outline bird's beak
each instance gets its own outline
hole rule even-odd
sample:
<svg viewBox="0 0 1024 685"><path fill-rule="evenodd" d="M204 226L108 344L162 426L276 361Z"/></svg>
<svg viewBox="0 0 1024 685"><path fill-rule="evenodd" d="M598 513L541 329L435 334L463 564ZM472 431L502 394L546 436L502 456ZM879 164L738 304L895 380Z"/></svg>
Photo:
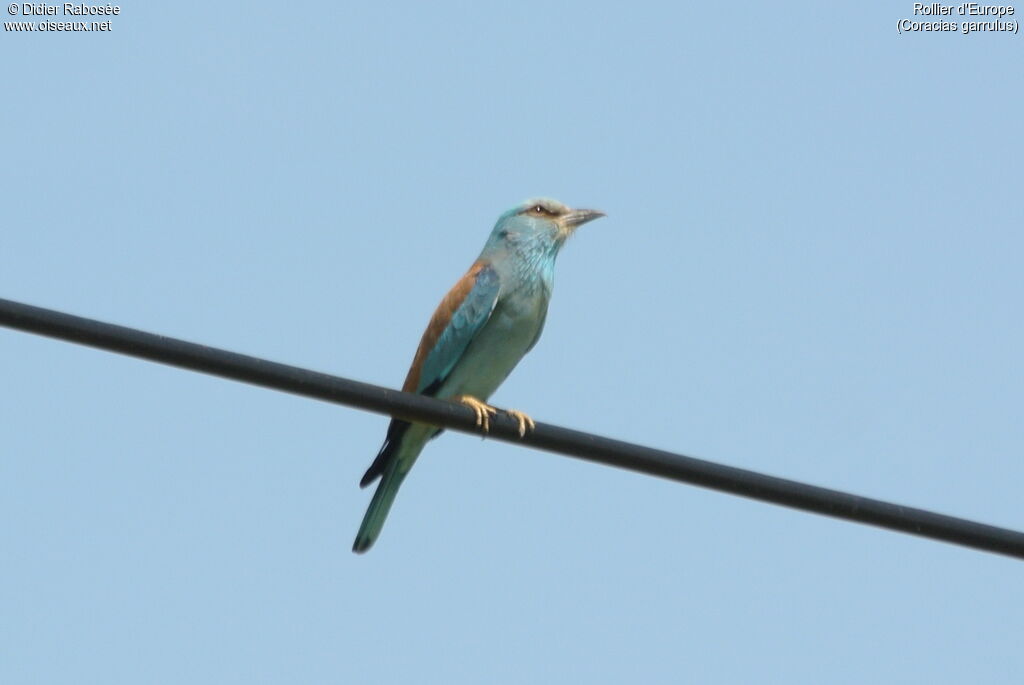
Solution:
<svg viewBox="0 0 1024 685"><path fill-rule="evenodd" d="M573 230L581 225L598 218L606 216L604 212L592 209L576 209L563 216L562 221L568 229Z"/></svg>

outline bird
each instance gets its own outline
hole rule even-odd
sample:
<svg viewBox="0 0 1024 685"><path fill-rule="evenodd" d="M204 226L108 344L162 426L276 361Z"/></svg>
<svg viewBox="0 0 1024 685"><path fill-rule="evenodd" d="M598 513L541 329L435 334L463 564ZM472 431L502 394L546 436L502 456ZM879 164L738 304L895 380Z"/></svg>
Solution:
<svg viewBox="0 0 1024 685"><path fill-rule="evenodd" d="M500 215L477 259L442 299L424 332L403 385L403 391L461 403L475 410L477 426L486 434L492 416L500 411L486 402L526 353L533 348L542 333L552 292L556 258L565 242L581 225L606 215L601 210L573 209L549 198L532 198ZM354 541L353 552L364 553L376 542L401 484L427 442L442 432L441 428L392 418L380 450L360 482L362 489L380 479ZM520 438L535 427L534 421L522 411L505 409L505 413L517 421Z"/></svg>

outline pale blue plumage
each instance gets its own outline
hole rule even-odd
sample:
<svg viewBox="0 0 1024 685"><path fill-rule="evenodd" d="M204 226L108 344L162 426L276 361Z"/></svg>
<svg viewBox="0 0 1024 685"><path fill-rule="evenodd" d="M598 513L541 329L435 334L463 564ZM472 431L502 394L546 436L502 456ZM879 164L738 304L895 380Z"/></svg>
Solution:
<svg viewBox="0 0 1024 685"><path fill-rule="evenodd" d="M475 407L486 431L487 414L481 409L494 410L483 405L521 359L537 343L543 327L553 286L554 264L560 248L577 227L604 214L595 210L573 210L553 200L536 199L503 213L498 220L477 261L441 302L424 335L403 389L443 399L456 399ZM384 445L359 484L364 487L380 476L381 481L364 518L353 547L357 553L367 550L378 536L401 483L427 441L441 430L396 419L390 423ZM519 419L521 433L531 421L524 414L508 411Z"/></svg>
<svg viewBox="0 0 1024 685"><path fill-rule="evenodd" d="M476 275L475 282L465 299L459 307L452 315L451 320L438 339L424 361L416 392L421 392L432 383L448 376L476 335L487 322L498 300L500 289L499 275L489 264Z"/></svg>

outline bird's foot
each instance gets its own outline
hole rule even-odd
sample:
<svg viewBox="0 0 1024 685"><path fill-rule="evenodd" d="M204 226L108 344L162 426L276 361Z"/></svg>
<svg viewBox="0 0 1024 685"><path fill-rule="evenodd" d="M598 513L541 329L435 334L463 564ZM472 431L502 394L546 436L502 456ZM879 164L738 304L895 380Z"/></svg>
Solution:
<svg viewBox="0 0 1024 685"><path fill-rule="evenodd" d="M497 414L497 409L474 397L469 395L458 395L452 399L473 409L476 414L476 425L481 428L484 433L489 432L490 416Z"/></svg>
<svg viewBox="0 0 1024 685"><path fill-rule="evenodd" d="M531 431L535 429L535 423L533 419L525 413L518 410L510 409L506 409L504 412L516 420L518 424L518 431L520 438L523 438L528 430Z"/></svg>

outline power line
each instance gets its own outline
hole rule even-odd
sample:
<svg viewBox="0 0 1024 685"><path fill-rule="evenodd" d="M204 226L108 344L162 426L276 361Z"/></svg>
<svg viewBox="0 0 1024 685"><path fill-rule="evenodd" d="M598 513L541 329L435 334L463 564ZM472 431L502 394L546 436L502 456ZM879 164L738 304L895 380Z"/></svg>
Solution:
<svg viewBox="0 0 1024 685"><path fill-rule="evenodd" d="M535 429L524 438L518 437L516 421L501 413L492 419L489 437L798 509L1024 559L1024 533L811 485L538 422ZM463 405L416 395L266 360L8 300L0 299L0 325L325 401L477 434L474 411Z"/></svg>

